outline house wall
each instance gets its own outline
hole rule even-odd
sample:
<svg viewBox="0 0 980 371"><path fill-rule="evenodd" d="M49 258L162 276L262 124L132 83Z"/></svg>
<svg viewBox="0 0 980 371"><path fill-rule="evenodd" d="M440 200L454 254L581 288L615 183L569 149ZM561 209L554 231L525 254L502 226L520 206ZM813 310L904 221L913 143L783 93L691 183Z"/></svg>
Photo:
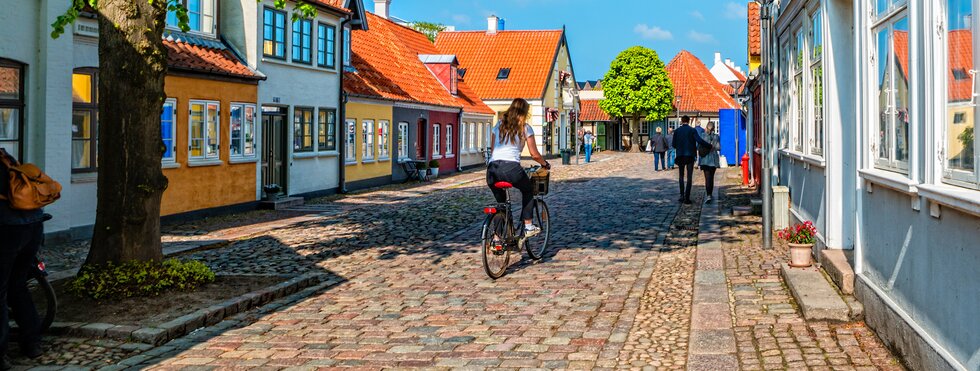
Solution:
<svg viewBox="0 0 980 371"><path fill-rule="evenodd" d="M464 113L462 125L467 125L466 134L466 138L460 138L461 148L466 147L468 148L460 153L460 165L462 169L481 166L485 163L484 150L489 147L488 139L486 133L490 127L494 116L490 115L480 115ZM471 126L474 132L474 136L471 141L470 135ZM462 145L466 141L467 146Z"/></svg>
<svg viewBox="0 0 980 371"><path fill-rule="evenodd" d="M459 127L458 122L459 118L459 114L455 113L436 111L429 111L429 131L433 125L441 125L439 137L440 143L440 154L432 153L432 147L431 138L427 150L430 154L430 158L438 160L440 165L439 170L440 175L452 173L456 171L457 161L456 157L459 153ZM453 133L450 144L447 140L446 131L448 127L452 127ZM448 145L452 147L452 154L447 154ZM427 133L431 136L431 132Z"/></svg>
<svg viewBox="0 0 980 371"><path fill-rule="evenodd" d="M253 84L246 84L176 76L166 76L165 87L167 98L176 98L176 138L175 149L177 167L164 169L164 175L169 179L169 185L163 196L161 207L161 215L169 215L184 212L245 203L256 200L256 165L257 157L250 159L234 160L230 159L230 108L232 103L246 103L255 104L257 97L257 86ZM220 164L205 166L188 165L188 151L181 149L188 148L189 124L189 103L190 99L216 101L220 102Z"/></svg>
<svg viewBox="0 0 980 371"><path fill-rule="evenodd" d="M544 91L543 106L558 109L560 118L550 126L552 142L550 148L545 148L545 152L557 155L566 142L570 149L575 136L574 129L568 119L570 112L580 110L576 101L572 109L565 109L562 100L559 96L558 75L558 71L567 71L572 72L572 64L567 46L563 42L557 51L557 55L548 84ZM543 115L543 110L539 108L535 111ZM574 85L574 76L570 78L571 85ZM541 125L545 123L542 116ZM564 117L564 130L562 124L563 120Z"/></svg>
<svg viewBox="0 0 980 371"><path fill-rule="evenodd" d="M355 134L356 162L348 163L345 174L349 190L390 183L392 172L392 158L379 159L376 151L373 160L364 160L363 124L364 120L373 120L375 125L374 142L375 152L380 139L377 133L378 123L382 121L393 122L393 106L389 103L378 102L374 103L349 101L346 106L346 116L348 120L355 120ZM389 135L389 146L391 146L393 136Z"/></svg>
<svg viewBox="0 0 980 371"><path fill-rule="evenodd" d="M548 154L545 147L544 140L546 129L544 118L544 107L541 100L528 100L530 107L530 119L528 122L533 128L535 140L539 151L543 156ZM504 101L498 100L486 101L485 99L484 103L497 113L494 117L492 122L491 129L500 121L504 113L510 106L512 101L508 100ZM525 148L522 156L530 156L529 151Z"/></svg>
<svg viewBox="0 0 980 371"><path fill-rule="evenodd" d="M420 119L428 121L429 117L429 111L420 109L400 107L393 107L393 132L392 136L393 144L393 155L395 159L406 158L414 160L419 160L416 149L420 138L425 139L418 132L418 123ZM409 134L407 139L408 149L408 153L401 155L397 144L399 140L398 124L403 122L408 123L408 128ZM403 166L397 161L392 161L392 182L399 182L405 181L408 177L404 170Z"/></svg>

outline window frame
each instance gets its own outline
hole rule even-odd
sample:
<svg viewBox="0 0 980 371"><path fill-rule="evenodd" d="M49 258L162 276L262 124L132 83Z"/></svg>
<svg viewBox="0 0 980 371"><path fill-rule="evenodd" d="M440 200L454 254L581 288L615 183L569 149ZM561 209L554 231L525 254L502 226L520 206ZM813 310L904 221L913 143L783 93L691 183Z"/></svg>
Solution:
<svg viewBox="0 0 980 371"><path fill-rule="evenodd" d="M17 70L18 76L18 96L14 99L0 99L0 109L7 109L16 110L16 136L13 138L0 139L0 144L5 143L13 143L16 148L14 155L18 160L23 160L23 149L25 107L26 95L25 89L26 85L25 81L26 65L6 59L0 58L0 67L8 68Z"/></svg>
<svg viewBox="0 0 980 371"><path fill-rule="evenodd" d="M220 101L194 99L188 101L188 163L220 161L221 143L221 114ZM201 156L196 156L192 155L193 129L193 111L192 107L196 104L203 105L203 124ZM208 150L209 143L211 138L209 134L210 120L211 115L209 113L211 104L215 106L217 112L214 116L216 120L214 124L217 136L216 141L217 149L213 155L209 155Z"/></svg>
<svg viewBox="0 0 980 371"><path fill-rule="evenodd" d="M178 124L177 120L178 114L177 98L166 98L163 105L164 108L169 105L171 106L170 123L171 123L169 132L171 144L170 145L171 157L166 157L166 149L161 158L161 164L176 164L177 160L177 128ZM161 113L161 127L163 125L165 111ZM166 146L165 138L162 138L164 142ZM161 134L163 133L163 129L161 128Z"/></svg>
<svg viewBox="0 0 980 371"><path fill-rule="evenodd" d="M870 158L875 169L897 173L907 177L911 176L911 162L914 155L913 131L916 125L913 121L915 106L911 100L911 88L906 93L908 109L906 115L909 120L906 134L910 137L906 142L907 157L905 161L898 160L896 154L898 137L895 136L899 118L897 95L897 66L894 59L895 51L895 25L904 20L910 27L911 19L907 3L902 0L889 0L901 4L896 8L891 10L876 18L870 28L870 35L873 46L871 50L874 59L873 68L875 79L872 83L871 90L877 97L871 101L879 101L878 72L882 58L879 54L879 32L886 31L888 36L887 59L885 70L888 77L887 83L888 87L885 91L889 91L884 114L877 106L873 116L888 115L886 126L888 146L886 159L880 156L882 138L880 134L881 126L880 118L869 123L872 127L868 128L870 133L871 147ZM908 85L912 85L915 69L908 66ZM909 50L911 50L912 31L907 29L908 34Z"/></svg>
<svg viewBox="0 0 980 371"><path fill-rule="evenodd" d="M351 58L351 36L352 30L348 27L344 27L343 34L344 41L343 42L343 59L344 57L343 65L346 67L352 67Z"/></svg>
<svg viewBox="0 0 980 371"><path fill-rule="evenodd" d="M391 156L390 149L390 121L386 120L377 120L377 154L378 160L390 160Z"/></svg>
<svg viewBox="0 0 980 371"><path fill-rule="evenodd" d="M455 152L453 139L454 139L454 124L446 124L445 135L445 157L450 158L455 157Z"/></svg>
<svg viewBox="0 0 980 371"><path fill-rule="evenodd" d="M940 140L939 149L940 154L939 159L940 183L976 191L980 189L980 137L977 132L977 121L980 117L980 107L977 103L977 91L980 90L976 83L980 76L970 75L969 70L980 70L980 53L974 52L971 62L971 68L967 70L967 79L973 79L971 95L971 99L965 102L950 102L950 75L947 71L952 69L950 58L950 33L953 29L954 25L946 25L942 33L937 39L942 50L941 67L932 73L942 80L939 109L943 118L938 124L936 131ZM957 124L956 117L965 117L972 115L973 134L973 170L969 171L950 167L950 145L949 136L950 128L959 125L967 125L966 121ZM975 17L978 3L971 2L972 19L968 29L973 33L971 38L973 50L976 51L980 42L976 34L980 20ZM942 12L941 19L948 20L950 15L949 1L940 1ZM954 113L952 109L962 109ZM949 21L942 21L943 25Z"/></svg>
<svg viewBox="0 0 980 371"><path fill-rule="evenodd" d="M825 112L826 100L826 83L824 79L823 48L825 44L823 32L823 10L819 7L808 16L808 28L809 39L807 54L809 97L806 98L809 116L808 120L810 124L807 132L809 148L809 154L816 156L823 157L825 148L826 126L826 116ZM816 42L818 36L820 41L820 49L818 53ZM821 96L820 105L817 104L817 96ZM816 72L819 68L819 77Z"/></svg>
<svg viewBox="0 0 980 371"><path fill-rule="evenodd" d="M361 122L361 127L362 133L361 137L362 143L362 162L373 162L376 156L375 149L375 137L374 132L375 124L375 120L371 119L363 119Z"/></svg>
<svg viewBox="0 0 980 371"><path fill-rule="evenodd" d="M253 159L257 157L256 138L256 130L258 118L258 109L257 104L252 103L232 102L229 108L229 158L236 159ZM233 135L233 130L232 126L233 122L232 113L236 108L240 108L242 116L241 131L241 135L239 139L239 147L241 150L241 154L233 154L231 148L231 144L236 140ZM245 128L251 128L251 140L247 137L248 130ZM248 154L249 143L251 143L252 154ZM251 117L249 117L248 110L250 107L252 111Z"/></svg>
<svg viewBox="0 0 980 371"><path fill-rule="evenodd" d="M409 152L409 123L404 121L398 123L398 139L399 137L398 146L398 158L399 162L406 161L410 159Z"/></svg>
<svg viewBox="0 0 980 371"><path fill-rule="evenodd" d="M336 70L336 26L328 23L318 22L317 25L317 66L332 70ZM328 38L327 35L332 35L332 38Z"/></svg>
<svg viewBox="0 0 980 371"><path fill-rule="evenodd" d="M290 32L292 44L292 52L290 56L290 62L305 65L313 65L313 20L305 18L299 18L292 22Z"/></svg>
<svg viewBox="0 0 980 371"><path fill-rule="evenodd" d="M98 171L98 137L99 133L98 126L98 104L99 100L98 93L98 70L95 68L77 68L72 71L73 80L75 75L85 75L90 76L91 98L91 102L87 103L77 102L72 101L72 114L73 120L76 112L84 112L89 115L91 122L90 134L88 138L82 138L76 139L73 134L71 140L72 144L71 171L73 174L78 173L93 173ZM74 146L74 142L89 142L90 148L88 156L89 166L83 167L75 167Z"/></svg>
<svg viewBox="0 0 980 371"><path fill-rule="evenodd" d="M220 1L216 0L200 0L201 8L199 15L200 21L197 26L198 30L193 29L195 28L190 23L190 19L192 12L189 6L189 0L175 0L180 2L187 10L188 14L188 26L192 28L187 32L189 33L214 37L218 34L218 26L217 17L220 11ZM180 31L175 12L167 11L165 22L165 28L173 30ZM212 14L208 15L206 12L207 8L206 3L210 3ZM203 30L206 22L210 22L211 29L207 31Z"/></svg>
<svg viewBox="0 0 980 371"><path fill-rule="evenodd" d="M319 153L337 153L337 109L333 108L324 108L322 107L317 109L316 138L316 151ZM324 115L328 118L324 121ZM323 140L321 143L321 137Z"/></svg>
<svg viewBox="0 0 980 371"><path fill-rule="evenodd" d="M316 135L315 130L316 125L315 122L314 108L306 106L293 106L293 125L292 150L294 154L299 153L315 153L316 145L315 139ZM309 114L309 121L303 121L305 114ZM303 145L308 138L309 143L308 147ZM297 138L301 141L297 148Z"/></svg>
<svg viewBox="0 0 980 371"><path fill-rule="evenodd" d="M805 27L800 26L794 33L794 47L792 67L793 101L792 107L793 107L792 145L794 150L800 153L804 152L805 134L806 109L807 105L806 92L807 80L803 71L807 65L806 58L807 52Z"/></svg>
<svg viewBox="0 0 980 371"><path fill-rule="evenodd" d="M263 8L263 57L284 61L286 61L289 47L287 39L288 30L286 26L286 13L282 11L267 6ZM268 26L272 27L271 39L266 38L265 33L265 28ZM272 54L269 54L265 49L265 42L272 42ZM276 38L276 32L279 28L283 31L282 39L280 40ZM276 55L276 46L282 46L282 55ZM268 13L272 14L272 21L271 25L267 22L266 15ZM282 16L282 23L279 25L279 19L275 16Z"/></svg>
<svg viewBox="0 0 980 371"><path fill-rule="evenodd" d="M432 134L431 132L432 140L432 147L431 147L433 159L442 159L441 146L441 124L435 123L432 126Z"/></svg>
<svg viewBox="0 0 980 371"><path fill-rule="evenodd" d="M356 130L357 120L352 118L347 118L345 121L345 163L349 164L353 164L357 162L357 148L356 144L357 140Z"/></svg>

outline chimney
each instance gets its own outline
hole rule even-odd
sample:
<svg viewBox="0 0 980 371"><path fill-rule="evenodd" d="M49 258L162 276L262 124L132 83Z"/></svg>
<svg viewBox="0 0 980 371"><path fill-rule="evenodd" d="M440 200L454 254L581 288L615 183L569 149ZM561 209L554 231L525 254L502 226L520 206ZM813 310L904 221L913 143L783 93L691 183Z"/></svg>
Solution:
<svg viewBox="0 0 980 371"><path fill-rule="evenodd" d="M730 67L734 67L734 65L730 59L725 59L725 65L729 66Z"/></svg>
<svg viewBox="0 0 980 371"><path fill-rule="evenodd" d="M714 56L715 56L714 64L721 64L722 62L721 53L717 53L717 51Z"/></svg>
<svg viewBox="0 0 980 371"><path fill-rule="evenodd" d="M375 8L374 13L379 16L388 20L389 16L389 12L391 3L391 0L374 0L375 4Z"/></svg>
<svg viewBox="0 0 980 371"><path fill-rule="evenodd" d="M498 31L501 19L495 15L492 15L488 17L488 26L487 33L490 34L496 34Z"/></svg>

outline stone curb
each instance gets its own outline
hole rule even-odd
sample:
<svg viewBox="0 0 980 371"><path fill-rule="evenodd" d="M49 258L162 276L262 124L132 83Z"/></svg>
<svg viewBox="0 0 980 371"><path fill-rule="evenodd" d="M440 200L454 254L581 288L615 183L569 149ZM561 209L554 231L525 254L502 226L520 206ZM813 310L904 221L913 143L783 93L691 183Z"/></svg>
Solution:
<svg viewBox="0 0 980 371"><path fill-rule="evenodd" d="M106 338L119 341L132 341L153 345L159 345L182 336L200 328L214 325L231 316L268 303L280 298L286 297L311 286L318 285L324 282L322 274L308 273L262 289L248 293L196 311L162 324L142 327L117 325L105 323L54 322L49 330L50 334L74 336L88 338Z"/></svg>

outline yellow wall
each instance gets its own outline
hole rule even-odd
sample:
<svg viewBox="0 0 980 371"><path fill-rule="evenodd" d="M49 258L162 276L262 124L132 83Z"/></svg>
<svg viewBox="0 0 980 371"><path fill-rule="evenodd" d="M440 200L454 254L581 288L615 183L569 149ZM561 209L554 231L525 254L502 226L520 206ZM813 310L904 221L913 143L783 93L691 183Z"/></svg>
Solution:
<svg viewBox="0 0 980 371"><path fill-rule="evenodd" d="M179 167L164 169L164 175L169 179L169 187L164 193L161 208L161 215L167 215L222 206L238 204L256 200L256 162L229 164L230 142L230 106L232 102L254 104L257 100L257 85L173 76L167 76L165 82L165 90L167 97L176 99L176 138L175 149L176 161ZM189 101L193 100L220 101L220 150L219 157L221 161L220 165L193 167L188 166Z"/></svg>
<svg viewBox="0 0 980 371"><path fill-rule="evenodd" d="M749 62L749 69L750 73L757 70L761 65L761 57L755 56L757 57L751 57L750 55Z"/></svg>
<svg viewBox="0 0 980 371"><path fill-rule="evenodd" d="M344 140L346 136L346 120L355 120L356 136L355 134L356 163L348 164L346 168L346 182L351 182L387 176L392 174L391 154L393 150L393 133L396 128L392 128L393 105L384 103L371 104L359 102L347 102L346 107L346 117L343 128ZM375 150L375 159L368 162L363 161L363 120L373 120L375 124L374 142ZM377 134L378 125L380 121L387 121L389 125L388 137L389 159L379 159L377 146L380 138Z"/></svg>
<svg viewBox="0 0 980 371"><path fill-rule="evenodd" d="M952 105L947 108L948 113L947 122L947 136L946 140L947 146L947 159L954 158L959 155L965 149L963 143L957 138L968 128L975 127L975 120L972 107L968 105ZM959 124L953 124L956 114L964 114L963 123Z"/></svg>
<svg viewBox="0 0 980 371"><path fill-rule="evenodd" d="M558 78L557 72L553 72L548 84L543 103L544 107L549 107L557 109L567 116L569 112L563 109L563 102L560 100L556 101L557 89L556 79ZM567 47L563 44L559 50L553 71L571 71L571 62ZM552 126L552 131L551 135L552 139L551 153L558 153L560 146L560 125L561 119L559 118ZM574 133L570 131L569 143L574 143ZM573 127L569 126L569 130L571 131ZM572 85L576 81L570 81Z"/></svg>

